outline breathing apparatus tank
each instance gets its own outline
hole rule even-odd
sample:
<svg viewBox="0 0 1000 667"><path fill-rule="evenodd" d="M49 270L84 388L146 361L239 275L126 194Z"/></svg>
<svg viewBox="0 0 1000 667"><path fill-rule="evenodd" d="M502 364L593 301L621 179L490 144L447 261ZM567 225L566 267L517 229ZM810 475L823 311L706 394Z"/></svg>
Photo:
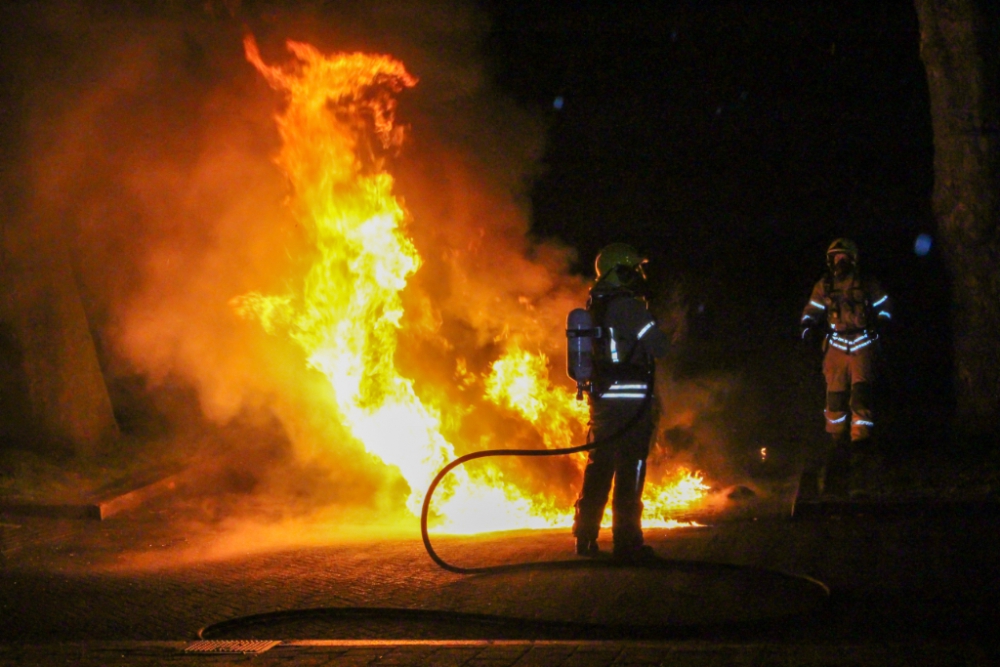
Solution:
<svg viewBox="0 0 1000 667"><path fill-rule="evenodd" d="M601 329L593 327L593 320L590 312L582 308L578 308L571 311L568 316L566 329L567 341L567 375L577 382L577 400L582 400L583 391L590 391L594 372L594 346L593 339L601 337Z"/></svg>

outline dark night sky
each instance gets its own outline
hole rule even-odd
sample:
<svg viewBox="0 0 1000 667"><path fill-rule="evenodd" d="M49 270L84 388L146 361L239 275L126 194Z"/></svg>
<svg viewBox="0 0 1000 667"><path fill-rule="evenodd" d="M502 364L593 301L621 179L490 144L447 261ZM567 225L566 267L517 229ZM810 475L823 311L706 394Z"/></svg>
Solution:
<svg viewBox="0 0 1000 667"><path fill-rule="evenodd" d="M646 3L494 2L491 8L497 18L488 46L496 79L524 104L546 111L550 122L544 174L533 186L534 234L557 237L582 251L577 269L586 272L595 252L605 243L624 239L651 255L651 276L656 288L683 283L692 307L704 304L706 325L693 333L720 341L738 366L767 347L788 350L805 299L822 269L825 246L836 236L850 236L860 243L864 265L880 278L897 302L897 325L891 345L895 379L909 391L899 402L939 406L948 402L948 286L936 245L926 258L914 254L916 235L935 231L930 209L933 149L925 72L919 57L919 34L914 5L908 0L876 3L840 0L827 2L678 2Z"/></svg>
<svg viewBox="0 0 1000 667"><path fill-rule="evenodd" d="M780 9L748 3L659 3L653 8L579 10L577 3L499 3L491 47L497 79L524 103L551 110L547 173L534 189L536 232L574 240L574 246L595 248L623 224L633 240L674 263L691 259L694 247L727 254L731 247L781 247L808 252L837 232L857 236L876 260L909 250L916 232L928 226L927 196L931 186L931 132L923 68L918 53L916 16L911 3L818 2L782 4ZM561 112L552 107L557 95L565 99Z"/></svg>

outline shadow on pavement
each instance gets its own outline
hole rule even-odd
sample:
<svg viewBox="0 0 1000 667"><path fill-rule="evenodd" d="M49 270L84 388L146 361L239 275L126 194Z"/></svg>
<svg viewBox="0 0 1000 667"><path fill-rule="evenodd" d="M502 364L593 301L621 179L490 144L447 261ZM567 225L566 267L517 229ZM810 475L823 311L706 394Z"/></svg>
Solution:
<svg viewBox="0 0 1000 667"><path fill-rule="evenodd" d="M231 619L204 628L199 634L203 638L247 639L254 638L424 638L561 639L667 638L700 636L769 627L790 617L813 613L825 603L830 593L824 584L809 578L759 568L663 559L639 566L625 567L602 561L556 561L501 568L496 572L464 578L446 586L440 597L448 601L448 609L410 609L386 607L333 607L280 611Z"/></svg>

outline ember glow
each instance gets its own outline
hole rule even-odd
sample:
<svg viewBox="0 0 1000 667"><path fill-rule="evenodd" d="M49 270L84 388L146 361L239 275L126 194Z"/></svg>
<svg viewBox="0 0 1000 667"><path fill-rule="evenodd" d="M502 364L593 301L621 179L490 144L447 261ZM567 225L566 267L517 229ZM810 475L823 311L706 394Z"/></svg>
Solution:
<svg viewBox="0 0 1000 667"><path fill-rule="evenodd" d="M328 378L332 391L331 419L340 420L367 451L388 466L396 467L410 488L407 507L418 515L424 493L437 471L460 452L515 444L490 442L468 443L457 449L441 424L459 422L472 406L443 401L434 406L418 396L419 377L405 377L396 369L397 342L408 326L401 293L424 262L407 231L415 223L394 193L394 177L385 169L386 158L401 147L404 133L395 124L396 95L418 83L402 63L388 56L359 53L324 55L306 43L287 42L296 62L282 68L265 64L252 37L245 38L246 58L285 99L286 105L276 120L283 145L275 161L289 180L291 212L306 231L315 252L305 275L287 281L296 287L283 294L247 293L232 299L231 305L241 317L258 322L270 334L289 337L304 350L308 365ZM586 433L587 407L568 386L551 381L562 374L545 354L520 343L531 338L513 333L503 342L500 353L483 377L471 377L464 359L456 358L456 377L482 391L468 391L469 402L483 401L530 425L546 448L568 447L581 442ZM568 526L572 519L571 508L544 493L530 493L498 468L483 465L471 470L457 469L447 477L432 506L438 531L457 533ZM645 500L648 525L669 525L669 514L697 503L706 491L700 476L685 472L648 487ZM575 460L582 471L585 455Z"/></svg>

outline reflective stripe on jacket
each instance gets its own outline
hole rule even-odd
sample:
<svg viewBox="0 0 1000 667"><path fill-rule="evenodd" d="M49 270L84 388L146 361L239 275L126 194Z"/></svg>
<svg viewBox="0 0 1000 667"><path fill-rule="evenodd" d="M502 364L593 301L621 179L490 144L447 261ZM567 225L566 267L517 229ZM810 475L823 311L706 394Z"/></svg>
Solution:
<svg viewBox="0 0 1000 667"><path fill-rule="evenodd" d="M612 383L609 387L598 395L598 398L614 400L641 400L645 398L650 386L647 382L616 382Z"/></svg>
<svg viewBox="0 0 1000 667"><path fill-rule="evenodd" d="M638 397L643 398L653 388L647 384L654 365L653 359L667 354L668 340L648 310L646 300L633 292L619 288L604 289L599 283L592 290L589 308L594 318L594 325L601 327L603 343L595 356L596 377L594 397L618 400L627 400Z"/></svg>
<svg viewBox="0 0 1000 667"><path fill-rule="evenodd" d="M821 325L825 320L828 331L842 333L855 332L873 329L877 324L891 319L891 300L875 279L851 274L839 279L829 276L818 280L803 311L801 322L802 327Z"/></svg>

